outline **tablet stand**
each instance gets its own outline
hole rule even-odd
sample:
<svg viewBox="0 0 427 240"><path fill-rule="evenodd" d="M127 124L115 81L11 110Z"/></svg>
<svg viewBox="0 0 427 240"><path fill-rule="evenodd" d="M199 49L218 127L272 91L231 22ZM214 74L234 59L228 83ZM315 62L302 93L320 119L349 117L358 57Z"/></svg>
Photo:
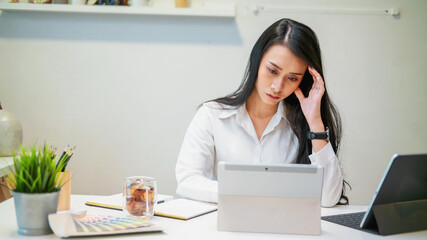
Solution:
<svg viewBox="0 0 427 240"><path fill-rule="evenodd" d="M423 230L427 230L427 199L422 200L418 200L376 205L373 206L373 210L376 221L378 228L379 233L382 235L386 235L409 232Z"/></svg>

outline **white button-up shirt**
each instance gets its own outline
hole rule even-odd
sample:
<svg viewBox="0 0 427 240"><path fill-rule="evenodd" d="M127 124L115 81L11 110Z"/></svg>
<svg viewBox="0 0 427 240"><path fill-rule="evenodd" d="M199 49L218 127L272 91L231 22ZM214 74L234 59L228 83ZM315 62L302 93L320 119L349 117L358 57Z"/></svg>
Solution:
<svg viewBox="0 0 427 240"><path fill-rule="evenodd" d="M294 163L297 153L298 141L285 116L282 102L278 105L278 109L266 128L259 141L254 127L246 108L245 104L237 108L234 108L214 102L210 102L202 105L195 115L186 133L178 158L176 167L177 189L177 194L186 197L202 201L213 202L218 202L217 164L221 161L234 161L260 163ZM321 165L324 169L324 174L322 196L322 206L326 207L333 206L339 201L341 195L343 180L337 157L329 142L322 150L309 156L312 163Z"/></svg>

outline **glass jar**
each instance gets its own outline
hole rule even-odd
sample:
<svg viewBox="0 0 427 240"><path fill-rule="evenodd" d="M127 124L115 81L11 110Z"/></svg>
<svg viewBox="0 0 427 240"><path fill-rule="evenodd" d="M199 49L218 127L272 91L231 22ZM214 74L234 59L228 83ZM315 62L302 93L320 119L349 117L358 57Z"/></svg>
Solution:
<svg viewBox="0 0 427 240"><path fill-rule="evenodd" d="M127 216L141 217L153 217L154 213L157 203L157 184L155 179L151 177L139 176L133 176L125 179L124 189L124 193L123 210Z"/></svg>

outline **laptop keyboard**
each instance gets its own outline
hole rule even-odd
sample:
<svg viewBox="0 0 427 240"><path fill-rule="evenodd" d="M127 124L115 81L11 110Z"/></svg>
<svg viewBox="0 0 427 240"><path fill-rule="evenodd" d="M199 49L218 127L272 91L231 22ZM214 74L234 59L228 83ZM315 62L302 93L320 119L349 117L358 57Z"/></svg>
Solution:
<svg viewBox="0 0 427 240"><path fill-rule="evenodd" d="M321 219L327 221L341 225L360 230L360 224L362 220L365 213L366 212L358 212L354 213L344 214L328 216L321 217Z"/></svg>

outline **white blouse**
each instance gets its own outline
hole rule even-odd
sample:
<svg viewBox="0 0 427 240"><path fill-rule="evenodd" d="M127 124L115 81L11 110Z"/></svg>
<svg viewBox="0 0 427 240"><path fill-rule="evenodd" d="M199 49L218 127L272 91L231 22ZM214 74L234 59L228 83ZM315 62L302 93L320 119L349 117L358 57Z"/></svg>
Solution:
<svg viewBox="0 0 427 240"><path fill-rule="evenodd" d="M221 161L235 161L261 163L294 163L297 153L298 141L285 116L283 102L279 104L278 109L266 128L259 141L252 122L244 105L234 108L214 102L209 102L202 105L195 115L187 130L176 164L177 194L186 197L201 201L218 202L217 164ZM343 182L341 171L336 155L329 142L322 150L309 156L312 163L322 165L324 170L322 197L322 206L327 207L333 206L340 200Z"/></svg>

